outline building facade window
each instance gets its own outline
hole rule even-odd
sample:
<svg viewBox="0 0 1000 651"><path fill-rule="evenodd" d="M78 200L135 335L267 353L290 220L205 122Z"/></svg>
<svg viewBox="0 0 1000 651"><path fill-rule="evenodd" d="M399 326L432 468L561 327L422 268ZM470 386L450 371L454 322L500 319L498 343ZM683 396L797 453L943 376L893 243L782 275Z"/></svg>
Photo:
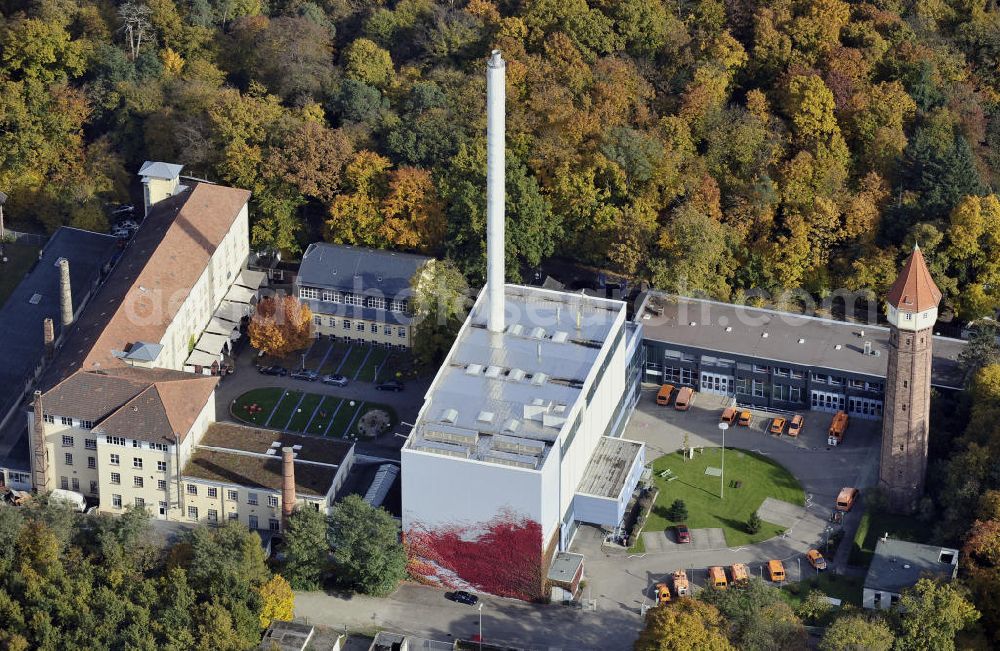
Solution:
<svg viewBox="0 0 1000 651"><path fill-rule="evenodd" d="M197 485L188 483L190 484L187 484L187 494L192 495L196 495L198 494L198 490Z"/></svg>
<svg viewBox="0 0 1000 651"><path fill-rule="evenodd" d="M794 379L804 379L805 374L802 370L790 369L790 376Z"/></svg>
<svg viewBox="0 0 1000 651"><path fill-rule="evenodd" d="M168 451L168 445L160 443L149 443L149 447L154 450L161 451L165 452Z"/></svg>
<svg viewBox="0 0 1000 651"><path fill-rule="evenodd" d="M134 459L133 457L133 468L138 469L142 469L143 467L143 459L139 457L135 457Z"/></svg>
<svg viewBox="0 0 1000 651"><path fill-rule="evenodd" d="M395 312L405 312L407 308L406 307L406 300L391 300L391 310Z"/></svg>
<svg viewBox="0 0 1000 651"><path fill-rule="evenodd" d="M365 329L365 325L364 323L359 321L356 325L356 330L362 333Z"/></svg>
<svg viewBox="0 0 1000 651"><path fill-rule="evenodd" d="M749 378L743 377L737 377L735 383L735 393L739 395L750 395L750 382Z"/></svg>
<svg viewBox="0 0 1000 651"><path fill-rule="evenodd" d="M73 464L73 457L72 453L65 453L64 456L65 465L70 466L74 465Z"/></svg>
<svg viewBox="0 0 1000 651"><path fill-rule="evenodd" d="M227 498L231 501L238 501L238 491L234 490L228 490L227 493Z"/></svg>
<svg viewBox="0 0 1000 651"><path fill-rule="evenodd" d="M318 298L318 291L316 288L300 287L299 294L300 298L307 299L314 299Z"/></svg>
<svg viewBox="0 0 1000 651"><path fill-rule="evenodd" d="M46 423L50 424L54 424L55 422L55 417L52 415L47 414L43 414L43 421Z"/></svg>
<svg viewBox="0 0 1000 651"><path fill-rule="evenodd" d="M72 490L75 491L79 492L80 488L80 483L78 478L72 478L71 481Z"/></svg>
<svg viewBox="0 0 1000 651"><path fill-rule="evenodd" d="M112 504L113 508L118 509L122 508L122 496L119 494L112 494Z"/></svg>
<svg viewBox="0 0 1000 651"><path fill-rule="evenodd" d="M217 498L218 490L217 488L213 487L208 487L207 490L207 494L209 498Z"/></svg>
<svg viewBox="0 0 1000 651"><path fill-rule="evenodd" d="M188 518L193 520L197 520L199 516L198 512L198 508L193 506L188 506L187 511Z"/></svg>
<svg viewBox="0 0 1000 651"><path fill-rule="evenodd" d="M273 519L269 519L269 530L273 532L278 532L280 529L280 524L279 520L271 518Z"/></svg>
<svg viewBox="0 0 1000 651"><path fill-rule="evenodd" d="M89 493L92 494L97 494L98 490L98 482L94 480L90 481L90 487Z"/></svg>
<svg viewBox="0 0 1000 651"><path fill-rule="evenodd" d="M120 473L112 472L110 475L110 480L111 484L116 485L121 484L121 477Z"/></svg>
<svg viewBox="0 0 1000 651"><path fill-rule="evenodd" d="M370 323L370 331L373 335L378 333L378 324L374 323Z"/></svg>
<svg viewBox="0 0 1000 651"><path fill-rule="evenodd" d="M240 515L236 512L230 512L227 516L229 520L233 521L237 521Z"/></svg>
<svg viewBox="0 0 1000 651"><path fill-rule="evenodd" d="M269 495L268 498L268 506L274 508L278 507L278 497L274 495Z"/></svg>
<svg viewBox="0 0 1000 651"><path fill-rule="evenodd" d="M315 325L320 326L322 325L322 317L318 315L313 316L313 321Z"/></svg>
<svg viewBox="0 0 1000 651"><path fill-rule="evenodd" d="M167 487L167 485L166 480L157 480L157 489L161 491L165 491Z"/></svg>
<svg viewBox="0 0 1000 651"><path fill-rule="evenodd" d="M380 309L384 310L386 303L384 298L378 297L369 297L367 303L368 301L368 307L376 309Z"/></svg>
<svg viewBox="0 0 1000 651"><path fill-rule="evenodd" d="M126 444L126 439L123 437L110 436L105 438L108 444L123 446L127 445Z"/></svg>
<svg viewBox="0 0 1000 651"><path fill-rule="evenodd" d="M114 453L110 454L110 464L114 466L116 466L120 465L120 456L117 454Z"/></svg>
<svg viewBox="0 0 1000 651"><path fill-rule="evenodd" d="M754 397L765 397L765 392L764 383L760 381L754 380L752 383L752 391Z"/></svg>
<svg viewBox="0 0 1000 651"><path fill-rule="evenodd" d="M392 332L392 327L387 325L388 326L384 326L383 330L383 334L386 336L391 336Z"/></svg>
<svg viewBox="0 0 1000 651"><path fill-rule="evenodd" d="M258 505L258 497L257 493L248 493L247 498L247 505Z"/></svg>
<svg viewBox="0 0 1000 651"><path fill-rule="evenodd" d="M64 476L63 476L61 477L60 478L60 485L61 489L65 490L69 490L69 485L68 478Z"/></svg>
<svg viewBox="0 0 1000 651"><path fill-rule="evenodd" d="M93 423L92 421L82 420L84 421L80 421L80 427L83 429L93 429Z"/></svg>
<svg viewBox="0 0 1000 651"><path fill-rule="evenodd" d="M134 487L139 488L143 488L144 486L144 478L140 476L134 476Z"/></svg>
<svg viewBox="0 0 1000 651"><path fill-rule="evenodd" d="M135 506L139 508L144 508L145 506L144 498L140 497L135 497L134 500Z"/></svg>
<svg viewBox="0 0 1000 651"><path fill-rule="evenodd" d="M406 328L404 327L398 327L397 332L397 336L400 338L405 338L406 336Z"/></svg>
<svg viewBox="0 0 1000 651"><path fill-rule="evenodd" d="M363 297L355 294L345 294L345 304L353 306L363 306Z"/></svg>
<svg viewBox="0 0 1000 651"><path fill-rule="evenodd" d="M328 326L332 328L336 326L336 319L333 317L329 317L328 320Z"/></svg>
<svg viewBox="0 0 1000 651"><path fill-rule="evenodd" d="M797 386L789 386L790 392L790 401L799 403L802 402L802 388Z"/></svg>
<svg viewBox="0 0 1000 651"><path fill-rule="evenodd" d="M207 517L209 522L218 522L218 511L215 509L209 509L207 512Z"/></svg>
<svg viewBox="0 0 1000 651"><path fill-rule="evenodd" d="M342 326L344 330L350 330L351 328L351 321L347 319L343 319Z"/></svg>
<svg viewBox="0 0 1000 651"><path fill-rule="evenodd" d="M96 469L96 458L91 456L87 458L87 463L88 469Z"/></svg>
<svg viewBox="0 0 1000 651"><path fill-rule="evenodd" d="M71 436L67 436L63 435L62 438L62 447L74 447L74 438Z"/></svg>
<svg viewBox="0 0 1000 651"><path fill-rule="evenodd" d="M161 472L165 472L167 469L167 465L166 461L159 461L158 459L157 464L157 471Z"/></svg>
<svg viewBox="0 0 1000 651"><path fill-rule="evenodd" d="M73 422L73 419L68 417L61 417L61 424L65 426L72 426Z"/></svg>
<svg viewBox="0 0 1000 651"><path fill-rule="evenodd" d="M255 515L249 515L248 518L248 528L252 530L258 529L258 517Z"/></svg>
<svg viewBox="0 0 1000 651"><path fill-rule="evenodd" d="M85 441L85 449L90 450L97 450L97 443L96 439L87 438Z"/></svg>

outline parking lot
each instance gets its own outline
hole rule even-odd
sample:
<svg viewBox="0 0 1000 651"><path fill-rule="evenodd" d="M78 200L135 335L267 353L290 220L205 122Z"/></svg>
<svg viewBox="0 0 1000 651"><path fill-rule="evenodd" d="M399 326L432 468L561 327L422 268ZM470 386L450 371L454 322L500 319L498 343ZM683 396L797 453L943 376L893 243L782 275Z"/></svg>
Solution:
<svg viewBox="0 0 1000 651"><path fill-rule="evenodd" d="M728 566L738 562L750 564L752 574L767 574L762 565L769 559L783 560L790 580L795 581L811 573L804 554L809 548L822 548L833 529L829 521L836 495L843 486L870 487L876 483L880 448L880 422L852 419L841 446L827 446L826 433L834 414L804 411L805 423L802 434L798 438L771 435L766 431L774 414L754 409L750 427L731 426L725 434L725 448L750 450L775 461L791 472L803 486L807 503L798 521L791 521L784 535L756 544L732 548L712 544L712 540L695 545L664 545L663 549L642 554L628 554L603 544L604 533L594 527L581 527L572 545L573 550L586 555L587 573L595 596L624 608L638 608L640 604L649 602L653 586L676 569L685 568L696 585L701 583L707 567L715 565ZM647 443L647 462L678 450L686 443L693 447L719 447L722 443L722 432L718 426L720 414L732 399L708 394L697 394L690 409L684 412L655 404L656 387L646 387L623 437ZM856 509L849 515L858 516L861 509Z"/></svg>

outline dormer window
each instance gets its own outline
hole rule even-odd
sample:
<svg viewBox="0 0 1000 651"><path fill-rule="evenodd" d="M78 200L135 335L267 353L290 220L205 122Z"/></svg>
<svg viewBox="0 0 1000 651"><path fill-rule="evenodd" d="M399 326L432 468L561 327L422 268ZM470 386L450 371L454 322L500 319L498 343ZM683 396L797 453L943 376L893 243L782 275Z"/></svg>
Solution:
<svg viewBox="0 0 1000 651"><path fill-rule="evenodd" d="M905 320L910 321L912 320L912 313L906 312L905 315Z"/></svg>

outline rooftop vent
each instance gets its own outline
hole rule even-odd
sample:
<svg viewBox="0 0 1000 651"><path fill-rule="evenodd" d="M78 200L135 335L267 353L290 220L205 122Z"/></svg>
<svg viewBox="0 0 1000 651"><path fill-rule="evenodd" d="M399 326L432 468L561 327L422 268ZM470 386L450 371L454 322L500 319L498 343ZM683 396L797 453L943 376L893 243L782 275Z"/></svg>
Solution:
<svg viewBox="0 0 1000 651"><path fill-rule="evenodd" d="M525 376L525 372L523 370L516 368L509 370L507 377L510 381L519 381L523 380Z"/></svg>
<svg viewBox="0 0 1000 651"><path fill-rule="evenodd" d="M768 332L762 332L761 337L764 338L768 338L769 334Z"/></svg>
<svg viewBox="0 0 1000 651"><path fill-rule="evenodd" d="M535 386L542 386L546 381L548 376L544 373L535 373L532 378L531 384Z"/></svg>
<svg viewBox="0 0 1000 651"><path fill-rule="evenodd" d="M458 411L452 408L448 408L443 410L441 417L441 421L452 424L456 422L458 415Z"/></svg>
<svg viewBox="0 0 1000 651"><path fill-rule="evenodd" d="M498 366L494 366L492 365L487 367L485 373L486 377L495 379L500 377L501 372L501 368Z"/></svg>
<svg viewBox="0 0 1000 651"><path fill-rule="evenodd" d="M485 411L481 411L477 417L477 421L484 423L492 423L494 419L495 415L493 412Z"/></svg>
<svg viewBox="0 0 1000 651"><path fill-rule="evenodd" d="M266 452L267 455L273 456L277 454L277 450L273 448L269 448Z"/></svg>
<svg viewBox="0 0 1000 651"><path fill-rule="evenodd" d="M730 333L728 332L732 332L733 328L730 326L726 326L725 328L725 332Z"/></svg>
<svg viewBox="0 0 1000 651"><path fill-rule="evenodd" d="M466 374L471 375L477 375L481 373L483 369L483 365L474 363L468 365L465 370Z"/></svg>
<svg viewBox="0 0 1000 651"><path fill-rule="evenodd" d="M510 418L505 422L503 427L503 431L510 433L514 433L519 429L520 425L520 421L514 418Z"/></svg>
<svg viewBox="0 0 1000 651"><path fill-rule="evenodd" d="M805 343L805 339L803 338L799 338L798 341L799 344L803 344Z"/></svg>
<svg viewBox="0 0 1000 651"><path fill-rule="evenodd" d="M33 305L38 305L42 299L42 295L38 293L34 293L29 300L29 303Z"/></svg>
<svg viewBox="0 0 1000 651"><path fill-rule="evenodd" d="M523 333L523 329L524 329L522 325L518 323L514 323L509 326L508 330L508 334L515 336L519 336Z"/></svg>
<svg viewBox="0 0 1000 651"><path fill-rule="evenodd" d="M842 345L840 344L836 344L835 346L835 350L840 350L842 349Z"/></svg>
<svg viewBox="0 0 1000 651"><path fill-rule="evenodd" d="M689 321L689 326L691 326L693 327L697 325L697 322L695 321L691 321L690 323Z"/></svg>
<svg viewBox="0 0 1000 651"><path fill-rule="evenodd" d="M59 267L62 261L66 259L67 258L61 257L59 257L54 263L53 267Z"/></svg>
<svg viewBox="0 0 1000 651"><path fill-rule="evenodd" d="M871 341L865 341L864 344L864 354L867 355L871 355L873 354L873 350L872 343Z"/></svg>
<svg viewBox="0 0 1000 651"><path fill-rule="evenodd" d="M563 343L567 341L568 337L568 333L564 331L556 331L552 336L552 341L556 343Z"/></svg>
<svg viewBox="0 0 1000 651"><path fill-rule="evenodd" d="M540 327L536 327L531 330L530 336L535 339L540 339L544 338L546 333L544 328Z"/></svg>

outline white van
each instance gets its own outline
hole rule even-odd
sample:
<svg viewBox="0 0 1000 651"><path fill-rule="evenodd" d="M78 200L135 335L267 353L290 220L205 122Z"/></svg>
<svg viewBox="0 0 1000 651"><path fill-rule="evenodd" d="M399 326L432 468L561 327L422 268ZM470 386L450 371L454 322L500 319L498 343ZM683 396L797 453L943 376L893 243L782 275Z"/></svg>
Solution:
<svg viewBox="0 0 1000 651"><path fill-rule="evenodd" d="M86 508L86 501L84 497L81 493L73 491L61 489L54 489L51 493L50 500L57 500L67 502L78 512L84 512Z"/></svg>

